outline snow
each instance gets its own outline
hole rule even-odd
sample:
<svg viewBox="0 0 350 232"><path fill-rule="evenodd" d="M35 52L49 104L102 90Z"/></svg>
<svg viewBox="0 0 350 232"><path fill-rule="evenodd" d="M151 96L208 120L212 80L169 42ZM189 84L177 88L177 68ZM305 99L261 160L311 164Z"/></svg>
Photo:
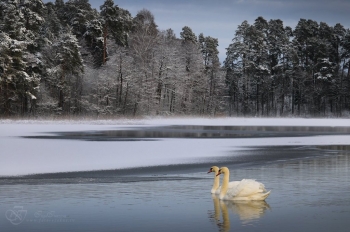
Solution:
<svg viewBox="0 0 350 232"><path fill-rule="evenodd" d="M97 142L73 140L35 139L26 139L18 136L39 135L44 135L48 132L70 131L113 130L144 126L175 125L234 125L241 126L248 125L285 126L350 126L350 119L285 119L273 118L267 119L245 118L221 118L217 119L197 118L182 118L164 119L153 119L131 120L126 119L116 120L53 121L39 120L0 120L0 145L2 149L0 155L0 176L26 175L27 174L98 170L117 169L133 167L188 163L198 163L201 159L238 154L246 146L291 145L350 145L350 136L325 136L305 137L237 139L164 139L157 141L123 141L107 142L101 141Z"/></svg>
<svg viewBox="0 0 350 232"><path fill-rule="evenodd" d="M22 75L27 81L31 81L31 77L24 71L20 71L17 73L21 74L22 74Z"/></svg>
<svg viewBox="0 0 350 232"><path fill-rule="evenodd" d="M259 65L258 68L263 71L266 71L264 70L268 71L268 68L261 65Z"/></svg>
<svg viewBox="0 0 350 232"><path fill-rule="evenodd" d="M37 99L35 95L34 95L28 91L25 93L28 94L32 100Z"/></svg>

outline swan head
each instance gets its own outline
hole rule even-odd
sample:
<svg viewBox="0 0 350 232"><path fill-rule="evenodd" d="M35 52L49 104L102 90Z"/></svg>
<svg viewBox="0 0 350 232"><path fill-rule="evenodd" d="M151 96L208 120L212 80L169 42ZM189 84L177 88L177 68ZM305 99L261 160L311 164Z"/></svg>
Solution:
<svg viewBox="0 0 350 232"><path fill-rule="evenodd" d="M226 167L221 167L218 171L217 176L221 174L229 173L229 169Z"/></svg>
<svg viewBox="0 0 350 232"><path fill-rule="evenodd" d="M207 173L215 172L213 173L217 174L219 170L220 169L216 166L212 166Z"/></svg>

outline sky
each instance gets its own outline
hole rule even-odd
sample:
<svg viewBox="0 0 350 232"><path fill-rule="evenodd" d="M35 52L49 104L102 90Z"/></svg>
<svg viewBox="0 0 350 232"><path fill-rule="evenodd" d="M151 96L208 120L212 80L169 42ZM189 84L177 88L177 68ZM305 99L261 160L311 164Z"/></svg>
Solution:
<svg viewBox="0 0 350 232"><path fill-rule="evenodd" d="M184 26L189 26L198 37L199 33L219 39L219 58L222 63L226 57L226 49L231 42L238 26L245 20L252 25L257 17L262 16L268 21L271 19L279 19L283 21L285 26L291 26L293 29L297 24L300 18L309 19L319 22L324 22L331 26L340 23L346 28L350 28L350 16L349 12L350 6L350 0L215 0L131 0L114 0L115 4L124 9L129 11L133 17L142 9L147 9L152 12L155 17L155 21L160 30L173 29L178 38L181 31ZM104 2L104 0L90 0L91 7L98 9Z"/></svg>

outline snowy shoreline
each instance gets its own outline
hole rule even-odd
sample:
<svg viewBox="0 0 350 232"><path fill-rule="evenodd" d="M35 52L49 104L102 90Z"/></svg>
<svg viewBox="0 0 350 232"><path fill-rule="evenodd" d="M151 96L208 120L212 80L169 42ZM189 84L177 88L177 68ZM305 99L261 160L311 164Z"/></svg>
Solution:
<svg viewBox="0 0 350 232"><path fill-rule="evenodd" d="M172 118L160 117L144 117L146 118L130 119L126 118L112 119L59 119L56 120L52 119L0 119L0 125L7 124L76 124L99 125L127 125L131 124L144 125L144 124L151 125L175 124L182 125L226 125L249 126L341 126L350 127L350 119L344 118L262 118L224 117L220 118L192 117L176 117Z"/></svg>

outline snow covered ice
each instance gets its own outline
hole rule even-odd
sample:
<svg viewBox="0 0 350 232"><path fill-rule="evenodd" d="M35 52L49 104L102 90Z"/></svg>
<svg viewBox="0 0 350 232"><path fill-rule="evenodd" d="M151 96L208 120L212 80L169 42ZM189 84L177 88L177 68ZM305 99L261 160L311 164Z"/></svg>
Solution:
<svg viewBox="0 0 350 232"><path fill-rule="evenodd" d="M134 167L138 167L190 163L197 163L212 157L220 157L237 154L246 147L259 146L322 145L350 145L350 135L337 135L298 137L245 138L221 139L200 139L164 138L154 141L94 141L43 139L27 139L20 136L32 136L43 135L54 136L50 132L89 131L115 130L151 127L166 125L199 125L260 126L306 126L313 127L322 126L337 127L350 125L350 120L346 119L275 119L235 118L207 119L198 118L186 118L182 119L109 120L95 121L21 121L3 120L0 124L0 145L2 149L0 156L0 176L24 175L38 173L48 173L119 169Z"/></svg>

